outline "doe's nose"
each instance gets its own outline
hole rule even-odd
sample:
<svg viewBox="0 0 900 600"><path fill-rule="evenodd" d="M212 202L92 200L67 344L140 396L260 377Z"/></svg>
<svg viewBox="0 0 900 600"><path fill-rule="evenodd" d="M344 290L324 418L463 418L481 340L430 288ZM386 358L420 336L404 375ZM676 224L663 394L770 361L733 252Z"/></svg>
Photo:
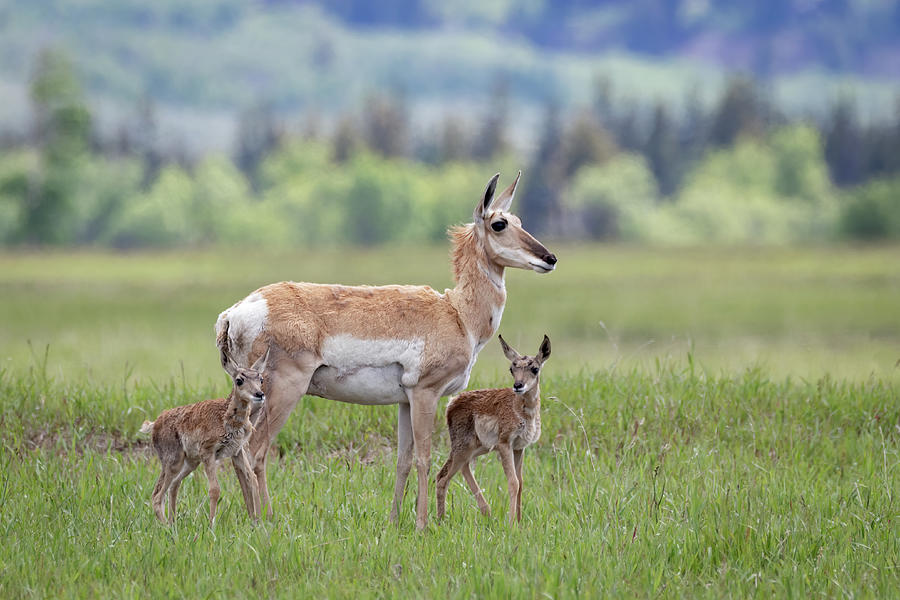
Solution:
<svg viewBox="0 0 900 600"><path fill-rule="evenodd" d="M542 258L545 262L551 265L555 265L557 263L557 259L555 255L555 254L550 253L545 255Z"/></svg>
<svg viewBox="0 0 900 600"><path fill-rule="evenodd" d="M255 397L259 399L263 399L264 397L265 396L263 392L257 392L256 394L255 392Z"/></svg>
<svg viewBox="0 0 900 600"><path fill-rule="evenodd" d="M515 382L513 387L514 387L515 390L520 390L524 388L524 383L522 382Z"/></svg>

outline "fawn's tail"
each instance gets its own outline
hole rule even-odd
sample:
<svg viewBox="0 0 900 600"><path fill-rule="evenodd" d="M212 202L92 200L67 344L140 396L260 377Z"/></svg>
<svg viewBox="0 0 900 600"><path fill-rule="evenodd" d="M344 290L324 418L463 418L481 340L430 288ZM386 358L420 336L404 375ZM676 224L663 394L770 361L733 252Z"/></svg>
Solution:
<svg viewBox="0 0 900 600"><path fill-rule="evenodd" d="M139 430L139 432L143 434L147 434L151 433L153 427L155 422L153 421L149 421L145 420Z"/></svg>

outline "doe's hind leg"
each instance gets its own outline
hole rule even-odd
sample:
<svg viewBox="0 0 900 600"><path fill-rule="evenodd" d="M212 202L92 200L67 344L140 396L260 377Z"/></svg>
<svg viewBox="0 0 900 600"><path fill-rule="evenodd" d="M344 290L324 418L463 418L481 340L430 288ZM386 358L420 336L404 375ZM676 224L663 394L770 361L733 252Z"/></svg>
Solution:
<svg viewBox="0 0 900 600"><path fill-rule="evenodd" d="M232 458L233 465L240 484L245 503L249 516L256 522L260 515L260 498L257 478L250 466L249 460L247 454L247 450L243 449L240 453Z"/></svg>

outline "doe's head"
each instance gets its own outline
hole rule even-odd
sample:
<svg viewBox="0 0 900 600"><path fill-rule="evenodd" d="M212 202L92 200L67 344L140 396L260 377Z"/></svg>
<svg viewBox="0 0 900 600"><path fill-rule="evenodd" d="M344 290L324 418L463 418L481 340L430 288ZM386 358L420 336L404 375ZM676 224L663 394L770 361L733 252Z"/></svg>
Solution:
<svg viewBox="0 0 900 600"><path fill-rule="evenodd" d="M514 379L513 390L516 394L524 394L531 390L539 381L541 369L545 361L549 358L551 351L549 336L545 335L536 356L527 356L521 355L507 344L502 336L498 336L505 355L511 362L510 371Z"/></svg>
<svg viewBox="0 0 900 600"><path fill-rule="evenodd" d="M233 380L233 391L237 396L246 401L254 403L262 403L266 400L263 388L263 377L266 367L269 351L255 361L251 367L247 368L239 366L226 351L221 350L221 358L223 367Z"/></svg>
<svg viewBox="0 0 900 600"><path fill-rule="evenodd" d="M476 232L484 241L485 251L492 262L503 267L529 269L539 273L548 273L556 268L557 257L524 228L519 217L509 212L514 198L521 174L520 170L513 183L503 191L495 195L500 173L493 176L486 187L483 197L476 207L473 215Z"/></svg>

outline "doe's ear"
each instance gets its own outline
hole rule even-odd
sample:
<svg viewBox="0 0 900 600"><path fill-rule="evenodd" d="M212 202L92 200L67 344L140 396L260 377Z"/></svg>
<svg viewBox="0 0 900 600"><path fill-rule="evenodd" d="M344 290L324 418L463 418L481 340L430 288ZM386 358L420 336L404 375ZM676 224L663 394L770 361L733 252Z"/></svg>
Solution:
<svg viewBox="0 0 900 600"><path fill-rule="evenodd" d="M251 367L251 370L258 371L256 372L261 373L265 371L267 361L270 352L270 348L267 348L265 354L258 358Z"/></svg>
<svg viewBox="0 0 900 600"><path fill-rule="evenodd" d="M502 335L498 335L498 338L502 347L504 354L508 360L513 361L517 360L519 357L518 353L508 345L502 337Z"/></svg>
<svg viewBox="0 0 900 600"><path fill-rule="evenodd" d="M473 216L475 222L480 223L483 219L493 199L500 173L496 173L489 181L485 190L483 197L475 209Z"/></svg>
<svg viewBox="0 0 900 600"><path fill-rule="evenodd" d="M519 170L517 175L512 184L498 195L496 197L492 202L490 208L494 211L508 212L512 204L519 180L521 176L521 170Z"/></svg>
<svg viewBox="0 0 900 600"><path fill-rule="evenodd" d="M539 350L538 356L542 362L546 361L549 357L551 353L551 345L549 337L545 334Z"/></svg>

